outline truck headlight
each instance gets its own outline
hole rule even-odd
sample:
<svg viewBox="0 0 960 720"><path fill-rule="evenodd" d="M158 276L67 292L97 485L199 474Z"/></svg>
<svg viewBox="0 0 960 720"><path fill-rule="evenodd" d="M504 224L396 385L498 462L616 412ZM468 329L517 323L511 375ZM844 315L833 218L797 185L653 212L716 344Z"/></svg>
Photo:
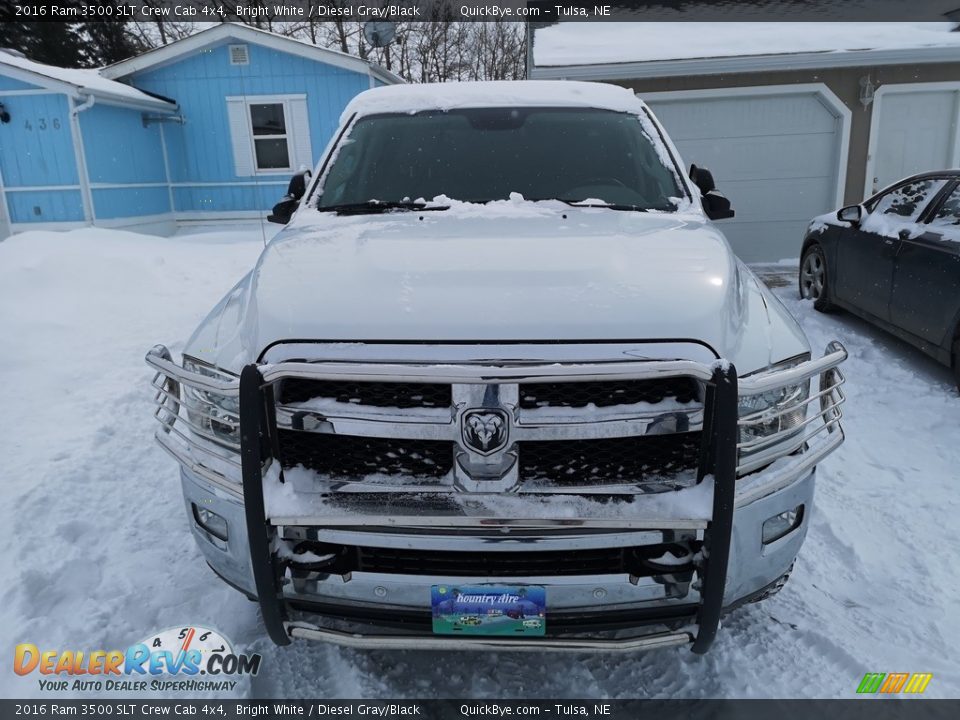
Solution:
<svg viewBox="0 0 960 720"><path fill-rule="evenodd" d="M768 447L774 443L757 442L764 438L772 438L781 434L785 437L790 435L789 431L800 427L806 419L807 405L810 389L810 379L798 383L755 395L744 395L739 398L740 442L748 445L745 450L749 451L749 444L754 443L763 447ZM810 355L806 354L777 364L763 371L765 373L792 368L810 359Z"/></svg>
<svg viewBox="0 0 960 720"><path fill-rule="evenodd" d="M233 446L239 446L240 440L239 417L239 398L226 396L192 387L183 383L183 398L190 423L199 429L207 439ZM235 380L236 376L199 360L184 355L183 362L183 369L219 380Z"/></svg>

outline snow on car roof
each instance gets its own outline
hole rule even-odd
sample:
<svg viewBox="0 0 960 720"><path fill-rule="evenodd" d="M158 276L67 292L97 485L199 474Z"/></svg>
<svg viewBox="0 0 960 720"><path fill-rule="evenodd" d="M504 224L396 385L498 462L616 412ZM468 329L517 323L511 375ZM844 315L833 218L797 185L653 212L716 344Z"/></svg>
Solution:
<svg viewBox="0 0 960 720"><path fill-rule="evenodd" d="M960 33L952 32L956 23L838 22L809 23L803 22L601 22L595 23L563 22L536 30L534 42L534 64L538 67L695 59L701 58L874 50L910 49L943 46L960 46Z"/></svg>
<svg viewBox="0 0 960 720"><path fill-rule="evenodd" d="M86 69L64 68L43 64L12 53L0 50L0 73L5 65L39 76L71 85L77 88L99 96L106 96L159 106L174 107L173 103L162 100L123 83L105 78L95 69Z"/></svg>
<svg viewBox="0 0 960 720"><path fill-rule="evenodd" d="M349 103L341 117L341 123L355 113L362 115L382 113L413 113L425 110L446 110L458 108L485 107L586 107L636 113L643 111L644 105L630 90L610 84L567 81L489 81L475 82L396 85L380 87L363 92Z"/></svg>

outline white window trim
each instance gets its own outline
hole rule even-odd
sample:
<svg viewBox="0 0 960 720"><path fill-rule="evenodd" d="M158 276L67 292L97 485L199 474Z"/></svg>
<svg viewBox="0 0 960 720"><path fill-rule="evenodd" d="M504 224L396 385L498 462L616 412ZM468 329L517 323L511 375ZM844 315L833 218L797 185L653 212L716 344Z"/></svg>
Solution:
<svg viewBox="0 0 960 720"><path fill-rule="evenodd" d="M225 98L228 101L242 101L245 106L249 142L255 176L289 175L295 171L296 158L299 157L296 145L296 139L291 132L291 124L292 118L290 102L296 100L306 100L306 94L289 94L281 95L233 96ZM254 136L253 131L252 118L250 110L251 106L262 104L281 104L283 108L285 129L285 135L264 135ZM283 137L287 142L288 166L284 168L261 169L257 166L256 139L274 139Z"/></svg>

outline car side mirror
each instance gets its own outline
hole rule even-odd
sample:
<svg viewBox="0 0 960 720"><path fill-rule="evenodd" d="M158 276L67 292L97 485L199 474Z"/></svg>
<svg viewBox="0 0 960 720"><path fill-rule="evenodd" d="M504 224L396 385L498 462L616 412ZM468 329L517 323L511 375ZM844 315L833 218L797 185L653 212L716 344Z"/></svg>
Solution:
<svg viewBox="0 0 960 720"><path fill-rule="evenodd" d="M689 173L690 178L701 192L701 200L705 213L710 220L726 219L734 217L735 213L728 198L717 190L712 174L708 169L699 167L695 165L691 165Z"/></svg>
<svg viewBox="0 0 960 720"><path fill-rule="evenodd" d="M689 177L699 189L702 195L706 195L710 192L716 190L716 186L712 174L708 169L699 167L692 163L689 172Z"/></svg>
<svg viewBox="0 0 960 720"><path fill-rule="evenodd" d="M307 184L312 174L309 170L303 170L292 177L288 186L287 194L273 207L271 214L267 216L267 221L281 224L288 224L296 210L300 200L306 192Z"/></svg>
<svg viewBox="0 0 960 720"><path fill-rule="evenodd" d="M845 207L838 211L836 215L837 219L840 221L849 223L854 226L858 226L861 222L863 214L863 209L861 205L854 205Z"/></svg>
<svg viewBox="0 0 960 720"><path fill-rule="evenodd" d="M729 199L718 191L714 190L704 195L701 200L703 205L704 211L708 218L712 220L728 219L735 217L735 212L732 208Z"/></svg>

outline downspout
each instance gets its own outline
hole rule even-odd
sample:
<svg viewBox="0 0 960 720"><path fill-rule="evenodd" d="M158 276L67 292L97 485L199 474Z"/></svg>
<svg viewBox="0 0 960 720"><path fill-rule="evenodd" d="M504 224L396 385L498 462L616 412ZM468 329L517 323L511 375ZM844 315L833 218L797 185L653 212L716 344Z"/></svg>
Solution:
<svg viewBox="0 0 960 720"><path fill-rule="evenodd" d="M90 225L94 225L96 221L94 206L87 167L82 134L78 114L92 108L95 102L95 96L89 93L81 104L75 104L79 96L70 98L71 106L70 117L77 168L81 189L82 202L84 207L85 222Z"/></svg>
<svg viewBox="0 0 960 720"><path fill-rule="evenodd" d="M525 79L534 79L534 56L533 52L534 32L533 28L530 22L528 20L525 27L526 61L526 66Z"/></svg>

